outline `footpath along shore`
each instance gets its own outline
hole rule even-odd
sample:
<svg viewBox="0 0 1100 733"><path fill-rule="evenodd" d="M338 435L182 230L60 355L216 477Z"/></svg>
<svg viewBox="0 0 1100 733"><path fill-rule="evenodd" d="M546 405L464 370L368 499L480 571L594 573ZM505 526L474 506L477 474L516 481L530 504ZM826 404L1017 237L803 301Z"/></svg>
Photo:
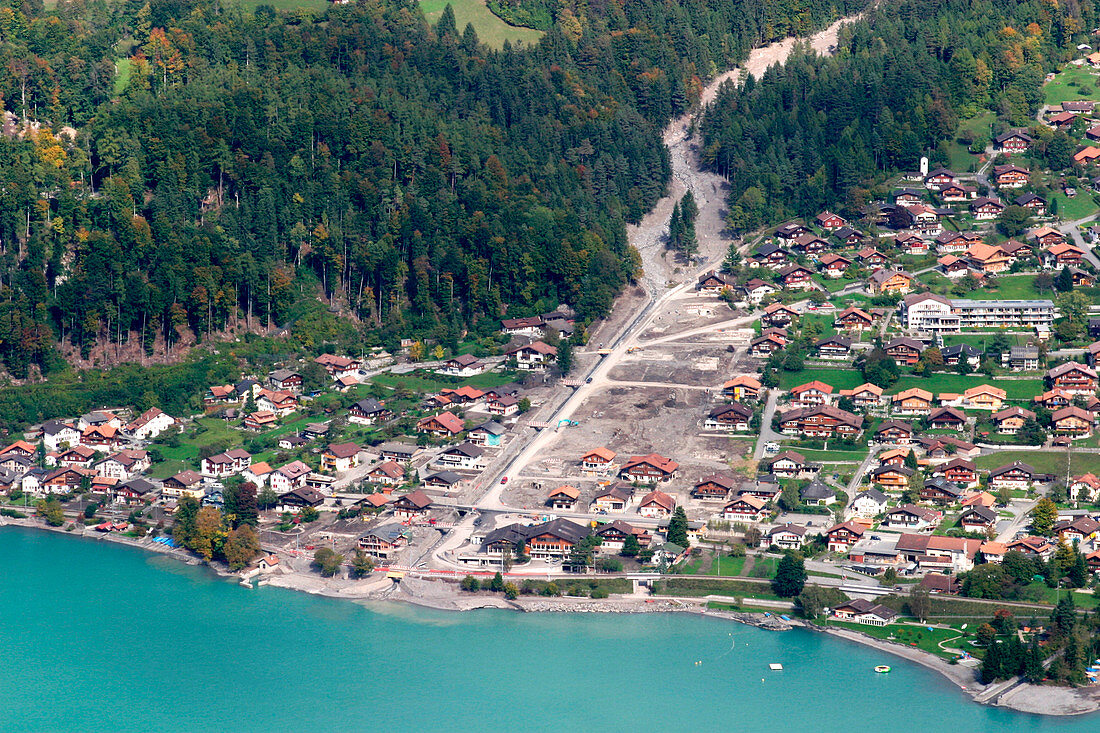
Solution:
<svg viewBox="0 0 1100 733"><path fill-rule="evenodd" d="M535 613L687 613L741 623L768 630L808 629L875 648L939 673L956 685L976 702L1039 715L1062 716L1082 715L1100 710L1100 689L1007 684L983 686L976 680L974 668L949 663L931 653L865 635L853 630L812 625L795 618L785 621L775 614L729 611L708 609L706 599L633 595L613 595L606 599L523 596L511 602L499 595L463 592L454 582L437 578L425 579L407 574L398 581L379 573L358 581L343 577L323 578L311 569L309 558L299 557L282 563L275 573L255 577L256 585L276 587L331 598L351 601L368 607L381 603L400 603L444 611L467 611L490 608ZM241 584L242 576L219 564L205 563L187 551L165 547L147 539L139 540L113 534L82 533L42 525L29 518L23 520L0 517L0 528L14 526L47 531L90 541L106 541L166 556L192 566L204 565L216 575ZM995 687L1003 687L1004 691L991 695Z"/></svg>

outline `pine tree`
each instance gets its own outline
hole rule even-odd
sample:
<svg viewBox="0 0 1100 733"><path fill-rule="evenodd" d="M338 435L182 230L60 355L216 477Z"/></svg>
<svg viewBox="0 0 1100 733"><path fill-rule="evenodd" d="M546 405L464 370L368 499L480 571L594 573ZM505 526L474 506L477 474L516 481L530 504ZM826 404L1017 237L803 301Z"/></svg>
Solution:
<svg viewBox="0 0 1100 733"><path fill-rule="evenodd" d="M1043 664L1043 657L1039 649L1037 637L1033 637L1026 654L1023 674L1026 680L1035 685L1044 679L1046 674Z"/></svg>
<svg viewBox="0 0 1100 733"><path fill-rule="evenodd" d="M688 528L688 522L685 511L682 506L677 506L670 520L666 536L668 542L685 548L690 545L687 532Z"/></svg>
<svg viewBox="0 0 1100 733"><path fill-rule="evenodd" d="M776 574L772 582L773 591L781 597L788 598L797 596L803 591L807 577L803 557L789 552L777 563Z"/></svg>

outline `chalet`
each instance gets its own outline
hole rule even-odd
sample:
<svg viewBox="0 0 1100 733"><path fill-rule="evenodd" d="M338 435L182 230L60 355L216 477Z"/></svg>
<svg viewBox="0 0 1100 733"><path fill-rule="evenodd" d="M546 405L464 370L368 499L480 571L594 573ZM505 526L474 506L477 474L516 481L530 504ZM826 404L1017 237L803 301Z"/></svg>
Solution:
<svg viewBox="0 0 1100 733"><path fill-rule="evenodd" d="M42 444L47 452L52 452L78 444L80 437L80 431L70 424L56 420L50 420L42 424Z"/></svg>
<svg viewBox="0 0 1100 733"><path fill-rule="evenodd" d="M1008 155L1025 152L1034 144L1034 139L1028 135L1026 131L1021 129L1011 129L995 137L993 141L994 150Z"/></svg>
<svg viewBox="0 0 1100 733"><path fill-rule="evenodd" d="M486 464L485 453L483 448L468 442L446 448L437 455L433 463L440 468L458 470L483 470Z"/></svg>
<svg viewBox="0 0 1100 733"><path fill-rule="evenodd" d="M159 487L145 479L138 477L115 486L112 491L115 501L128 505L153 503L161 491Z"/></svg>
<svg viewBox="0 0 1100 733"><path fill-rule="evenodd" d="M132 438L136 440L151 440L176 424L176 420L157 408L150 408L124 427L123 431Z"/></svg>
<svg viewBox="0 0 1100 733"><path fill-rule="evenodd" d="M797 237L792 244L792 248L805 255L811 257L815 257L831 248L828 241L820 237L810 234Z"/></svg>
<svg viewBox="0 0 1100 733"><path fill-rule="evenodd" d="M311 472L310 466L299 460L295 460L271 471L268 477L268 481L272 489L280 493L284 493L292 489L304 487Z"/></svg>
<svg viewBox="0 0 1100 733"><path fill-rule="evenodd" d="M825 230L830 231L839 229L847 224L846 220L838 215L828 211L818 214L815 218L816 225Z"/></svg>
<svg viewBox="0 0 1100 733"><path fill-rule="evenodd" d="M598 513L623 512L631 502L633 495L631 486L619 482L597 489L591 504L591 511Z"/></svg>
<svg viewBox="0 0 1100 733"><path fill-rule="evenodd" d="M901 529L915 531L922 531L926 529L934 529L942 519L942 514L934 510L917 506L912 504L905 504L887 511L882 525L893 529Z"/></svg>
<svg viewBox="0 0 1100 733"><path fill-rule="evenodd" d="M559 486L549 492L546 503L551 509L571 511L575 509L579 500L580 492L577 488L570 486Z"/></svg>
<svg viewBox="0 0 1100 733"><path fill-rule="evenodd" d="M1002 202L994 198L984 197L979 197L969 204L969 209L973 216L978 220L990 220L995 219L1003 213L1005 206Z"/></svg>
<svg viewBox="0 0 1100 733"><path fill-rule="evenodd" d="M764 267L774 270L778 270L784 268L792 261L793 257L790 251L779 245L770 242L762 245L758 248L754 254L750 255L747 259L749 266Z"/></svg>
<svg viewBox="0 0 1100 733"><path fill-rule="evenodd" d="M1079 100L1077 101L1067 101L1062 103L1061 107L1062 111L1076 115L1085 114L1091 114L1094 110L1096 102L1089 100Z"/></svg>
<svg viewBox="0 0 1100 733"><path fill-rule="evenodd" d="M851 356L852 340L841 336L831 336L819 340L815 342L814 347L819 358L833 360L842 360L847 359Z"/></svg>
<svg viewBox="0 0 1100 733"><path fill-rule="evenodd" d="M926 415L931 413L933 394L916 386L902 391L892 397L892 411L898 415Z"/></svg>
<svg viewBox="0 0 1100 733"><path fill-rule="evenodd" d="M588 536L589 528L565 519L559 518L546 523L527 528L526 533L527 552L531 557L543 560L565 558L571 554L574 547Z"/></svg>
<svg viewBox="0 0 1100 733"><path fill-rule="evenodd" d="M581 457L581 469L583 474L588 475L600 475L607 474L610 470L616 454L614 451L604 447L600 447L589 451Z"/></svg>
<svg viewBox="0 0 1100 733"><path fill-rule="evenodd" d="M285 392L296 394L300 392L302 388L303 380L302 376L299 372L288 369L281 369L269 373L268 381L276 391Z"/></svg>
<svg viewBox="0 0 1100 733"><path fill-rule="evenodd" d="M123 444L123 438L118 428L107 425L101 426L89 426L82 431L79 440L79 444L88 447L105 452L115 450Z"/></svg>
<svg viewBox="0 0 1100 733"><path fill-rule="evenodd" d="M218 478L241 473L252 465L252 456L246 450L238 448L204 458L201 462L201 472L203 476Z"/></svg>
<svg viewBox="0 0 1100 733"><path fill-rule="evenodd" d="M955 182L956 176L953 172L948 169L940 167L934 170L923 177L925 188L932 190L938 190Z"/></svg>
<svg viewBox="0 0 1100 733"><path fill-rule="evenodd" d="M978 366L983 355L983 351L977 347L967 344L956 344L939 349L946 365L957 365L964 360L972 366Z"/></svg>
<svg viewBox="0 0 1100 733"><path fill-rule="evenodd" d="M872 520L879 515L885 512L888 504L888 496L877 488L872 487L861 492L854 498L848 508L850 517L859 520Z"/></svg>
<svg viewBox="0 0 1100 733"><path fill-rule="evenodd" d="M945 185L940 188L938 192L942 201L952 203L963 202L977 197L977 187L954 182Z"/></svg>
<svg viewBox="0 0 1100 733"><path fill-rule="evenodd" d="M894 192L894 203L898 205L909 205L921 203L925 200L924 193L918 189L904 188Z"/></svg>
<svg viewBox="0 0 1100 733"><path fill-rule="evenodd" d="M810 229L806 226L796 222L792 222L783 225L776 229L773 233L776 238L789 241L801 236L812 233Z"/></svg>
<svg viewBox="0 0 1100 733"><path fill-rule="evenodd" d="M361 360L355 358L330 354L323 354L313 360L314 362L322 366L333 379L337 380L343 377L356 375L362 366Z"/></svg>
<svg viewBox="0 0 1100 733"><path fill-rule="evenodd" d="M272 413L279 417L283 417L296 411L300 407L297 397L289 391L263 389L255 400L258 410Z"/></svg>
<svg viewBox="0 0 1100 733"><path fill-rule="evenodd" d="M807 290L814 289L816 286L812 278L813 273L808 269L800 265L792 264L781 269L778 274L778 280L786 290Z"/></svg>
<svg viewBox="0 0 1100 733"><path fill-rule="evenodd" d="M767 326L777 326L781 327L789 324L799 316L798 312L788 306L781 303L774 303L764 308L760 321Z"/></svg>
<svg viewBox="0 0 1100 733"><path fill-rule="evenodd" d="M1017 371L1032 371L1039 369L1040 359L1040 353L1038 347L1032 346L1012 346L1008 352L1002 353L1001 360L1002 366Z"/></svg>
<svg viewBox="0 0 1100 733"><path fill-rule="evenodd" d="M1100 525L1096 520L1088 516L1084 516L1073 519L1060 521L1054 526L1054 533L1060 540L1068 545L1080 544L1082 546L1096 538Z"/></svg>
<svg viewBox="0 0 1100 733"><path fill-rule="evenodd" d="M1045 250L1040 253L1040 258L1044 265L1049 268L1074 267L1080 267L1084 259L1084 251L1071 244L1063 242L1055 245Z"/></svg>
<svg viewBox="0 0 1100 733"><path fill-rule="evenodd" d="M773 528L763 535L760 546L765 547L775 546L783 550L798 550L802 548L807 540L807 528L788 523Z"/></svg>
<svg viewBox="0 0 1100 733"><path fill-rule="evenodd" d="M1044 475L1039 473L1031 466L1020 461L1016 461L1011 464L994 469L989 474L989 485L992 490L999 490L1003 488L1014 489L1028 489L1036 482L1048 478Z"/></svg>
<svg viewBox="0 0 1100 733"><path fill-rule="evenodd" d="M995 425L997 433L1008 435L1016 435L1023 427L1027 420L1036 420L1036 414L1029 410L1019 407L1013 406L994 413L991 418Z"/></svg>
<svg viewBox="0 0 1100 733"><path fill-rule="evenodd" d="M945 463L940 465L933 471L933 475L942 476L946 481L964 488L973 488L979 485L979 475L974 462L961 457L956 457Z"/></svg>
<svg viewBox="0 0 1100 733"><path fill-rule="evenodd" d="M834 326L839 329L846 330L868 330L873 327L874 319L871 314L857 307L848 307L838 313L834 321Z"/></svg>
<svg viewBox="0 0 1100 733"><path fill-rule="evenodd" d="M270 476L275 470L266 462L256 462L242 473L243 478L259 486L263 486L267 484Z"/></svg>
<svg viewBox="0 0 1100 733"><path fill-rule="evenodd" d="M882 348L888 356L894 359L897 363L911 366L916 364L919 360L924 347L923 343L915 339L907 337L901 337L888 341Z"/></svg>
<svg viewBox="0 0 1100 733"><path fill-rule="evenodd" d="M842 389L839 394L841 398L846 398L852 401L853 405L859 408L871 408L881 406L883 399L883 389L870 383L866 383L852 389Z"/></svg>
<svg viewBox="0 0 1100 733"><path fill-rule="evenodd" d="M904 234L895 236L895 243L905 254L917 256L923 256L928 254L930 250L930 246L927 240L915 234Z"/></svg>
<svg viewBox="0 0 1100 733"><path fill-rule="evenodd" d="M1064 111L1051 114L1047 119L1051 126L1056 129L1061 128L1066 128L1075 121L1076 117L1073 113ZM1076 158L1086 151L1095 151L1095 148L1088 147L1074 156ZM1079 162L1088 159L1087 157L1082 157Z"/></svg>
<svg viewBox="0 0 1100 733"><path fill-rule="evenodd" d="M967 389L957 398L959 405L967 409L976 410L997 411L1001 409L1007 397L1006 390L986 384L982 384ZM941 402L945 403L951 401L952 396L946 393L940 395Z"/></svg>
<svg viewBox="0 0 1100 733"><path fill-rule="evenodd" d="M1068 362L1050 369L1047 373L1046 378L1049 384L1053 388L1059 389L1072 396L1087 396L1096 392L1097 386L1097 373L1094 369L1076 362Z"/></svg>
<svg viewBox="0 0 1100 733"><path fill-rule="evenodd" d="M906 225L915 229L923 235L928 236L934 236L942 232L943 228L940 219L940 210L921 204L903 207L903 211L907 212L910 223ZM953 213L948 210L948 214Z"/></svg>
<svg viewBox="0 0 1100 733"><path fill-rule="evenodd" d="M451 471L441 471L432 474L424 478L423 485L426 488L446 492L452 492L458 490L463 485L464 479L461 475Z"/></svg>
<svg viewBox="0 0 1100 733"><path fill-rule="evenodd" d="M995 166L993 170L993 177L995 184L998 188L1020 188L1027 185L1030 173L1027 169L1011 164Z"/></svg>
<svg viewBox="0 0 1100 733"><path fill-rule="evenodd" d="M919 568L959 573L968 571L973 568L975 559L982 544L981 540L933 535L903 533L897 542L896 548L900 556L908 562L916 562Z"/></svg>
<svg viewBox="0 0 1100 733"><path fill-rule="evenodd" d="M469 377L481 374L487 369L487 365L483 362L470 354L460 354L445 361L442 367L438 369L438 373L463 378Z"/></svg>
<svg viewBox="0 0 1100 733"><path fill-rule="evenodd" d="M901 447L897 448L892 448L884 451L878 455L877 460L879 465L885 465L904 466L911 455L913 455L913 450L908 447Z"/></svg>
<svg viewBox="0 0 1100 733"><path fill-rule="evenodd" d="M430 497L421 490L417 490L398 497L392 503L394 516L399 519L412 519L425 515L432 505L432 501Z"/></svg>
<svg viewBox="0 0 1100 733"><path fill-rule="evenodd" d="M544 370L557 358L557 348L540 341L535 342L513 348L505 352L505 356L515 358L517 368L528 371L539 371Z"/></svg>
<svg viewBox="0 0 1100 733"><path fill-rule="evenodd" d="M643 548L647 546L653 541L651 536L644 528L637 528L622 520L615 520L600 526L593 533L600 539L599 552L613 554L620 552L624 547L629 537L634 537Z"/></svg>
<svg viewBox="0 0 1100 733"><path fill-rule="evenodd" d="M191 470L184 470L162 481L162 492L165 497L178 498L185 496L192 496L196 498L201 498L205 491L203 487L203 476Z"/></svg>
<svg viewBox="0 0 1100 733"><path fill-rule="evenodd" d="M1052 556L1056 548L1046 538L1035 536L1027 536L1009 542L1007 546L1008 551L1012 551L1019 552L1025 555L1046 559Z"/></svg>
<svg viewBox="0 0 1100 733"><path fill-rule="evenodd" d="M970 273L970 266L969 261L951 254L941 256L937 260L937 266L940 272L945 276L951 279L959 279L966 276Z"/></svg>
<svg viewBox="0 0 1100 733"><path fill-rule="evenodd" d="M768 476L758 476L756 480L743 482L736 490L737 495L747 494L762 499L767 502L774 502L779 496L781 492L778 478L770 475Z"/></svg>
<svg viewBox="0 0 1100 733"><path fill-rule="evenodd" d="M680 465L672 460L654 453L642 456L632 456L622 467L619 472L622 479L641 483L653 483L670 481L675 475Z"/></svg>
<svg viewBox="0 0 1100 733"><path fill-rule="evenodd" d="M736 285L736 280L732 275L711 270L699 277L696 288L699 292L713 294L719 294L725 291L732 290Z"/></svg>
<svg viewBox="0 0 1100 733"><path fill-rule="evenodd" d="M1093 274L1077 267L1069 266L1069 270L1074 287L1093 287L1096 283L1096 279Z"/></svg>
<svg viewBox="0 0 1100 733"><path fill-rule="evenodd" d="M97 453L92 447L83 445L78 445L60 453L54 460L56 465L64 467L80 467L87 468L91 467Z"/></svg>
<svg viewBox="0 0 1100 733"><path fill-rule="evenodd" d="M853 545L861 539L867 530L864 526L852 521L847 521L833 526L825 532L828 550L832 552L843 553L849 551Z"/></svg>
<svg viewBox="0 0 1100 733"><path fill-rule="evenodd" d="M373 398L368 398L357 401L350 407L347 416L347 421L354 424L365 425L371 425L389 420L393 417L393 413L380 402Z"/></svg>
<svg viewBox="0 0 1100 733"><path fill-rule="evenodd" d="M889 489L902 489L908 486L910 478L914 475L915 471L907 466L901 465L885 464L877 467L870 472L871 482Z"/></svg>
<svg viewBox="0 0 1100 733"><path fill-rule="evenodd" d="M758 522L766 519L769 514L764 501L750 495L741 495L726 503L720 514L721 519L727 521Z"/></svg>
<svg viewBox="0 0 1100 733"><path fill-rule="evenodd" d="M966 234L959 232L944 232L936 237L936 250L938 254L960 254L966 251L970 245L981 239L971 240Z"/></svg>
<svg viewBox="0 0 1100 733"><path fill-rule="evenodd" d="M968 260L974 268L987 274L992 274L1007 271L1011 263L1011 259L999 246L977 243L970 246L967 253Z"/></svg>
<svg viewBox="0 0 1100 733"><path fill-rule="evenodd" d="M753 278L746 282L740 289L748 302L755 305L759 305L763 300L777 292L777 289L771 284L763 280L757 278Z"/></svg>
<svg viewBox="0 0 1100 733"><path fill-rule="evenodd" d="M666 518L671 516L676 506L676 502L673 497L659 490L653 490L644 496L639 503L638 508L638 513L642 516L650 518Z"/></svg>
<svg viewBox="0 0 1100 733"><path fill-rule="evenodd" d="M1080 476L1074 477L1070 482L1068 487L1070 499L1080 502L1085 502L1094 503L1100 496L1100 478L1091 472Z"/></svg>
<svg viewBox="0 0 1100 733"><path fill-rule="evenodd" d="M793 387L790 391L792 405L803 407L828 404L832 402L833 386L817 380Z"/></svg>
<svg viewBox="0 0 1100 733"><path fill-rule="evenodd" d="M834 436L850 438L857 436L862 430L863 418L830 405L820 405L813 407L793 409L783 413L779 419L781 431L789 435L800 435L812 438L830 438Z"/></svg>
<svg viewBox="0 0 1100 733"><path fill-rule="evenodd" d="M915 281L913 277L906 272L897 270L878 269L868 279L868 286L871 293L876 295L881 294L905 294L911 292Z"/></svg>
<svg viewBox="0 0 1100 733"><path fill-rule="evenodd" d="M850 600L832 608L832 618L843 621L854 622L865 625L881 627L893 622L899 614L889 607L863 599Z"/></svg>
<svg viewBox="0 0 1100 733"><path fill-rule="evenodd" d="M837 491L817 479L814 479L800 490L800 499L803 504L807 506L827 506L836 502L837 498Z"/></svg>
<svg viewBox="0 0 1100 733"><path fill-rule="evenodd" d="M1052 247L1066 242L1065 236L1059 230L1047 225L1030 230L1027 234L1027 239L1033 241L1036 246L1044 248Z"/></svg>
<svg viewBox="0 0 1100 733"><path fill-rule="evenodd" d="M982 506L988 508L993 507L996 503L996 498L990 493L986 491L978 491L967 494L961 499L960 503L963 507L976 506Z"/></svg>
<svg viewBox="0 0 1100 733"><path fill-rule="evenodd" d="M362 449L357 443L350 443L330 444L321 454L320 466L321 470L337 473L343 473L360 464L360 454Z"/></svg>
<svg viewBox="0 0 1100 733"><path fill-rule="evenodd" d="M983 531L996 526L998 519L998 513L991 509L980 505L967 507L959 516L959 525L964 529L974 531Z"/></svg>
<svg viewBox="0 0 1100 733"><path fill-rule="evenodd" d="M1055 388L1047 391L1033 398L1033 402L1039 404L1048 409L1054 410L1071 404L1076 397L1059 388Z"/></svg>
<svg viewBox="0 0 1100 733"><path fill-rule="evenodd" d="M121 428L123 424L121 419L111 411L103 410L96 410L80 416L77 425L79 429L83 430L89 427L109 427L117 429Z"/></svg>
<svg viewBox="0 0 1100 733"><path fill-rule="evenodd" d="M912 442L913 434L913 428L911 424L897 420L887 420L882 423L875 432L874 438L876 442L893 444L906 445Z"/></svg>
<svg viewBox="0 0 1100 733"><path fill-rule="evenodd" d="M717 406L710 411L703 424L704 430L713 430L725 432L745 432L750 430L750 424L753 414L751 409L738 403L732 403Z"/></svg>
<svg viewBox="0 0 1100 733"><path fill-rule="evenodd" d="M740 402L745 401L755 401L759 399L761 391L763 387L761 382L754 377L746 375L740 375L726 382L723 386L722 392L724 397Z"/></svg>
<svg viewBox="0 0 1100 733"><path fill-rule="evenodd" d="M516 414L520 411L520 399L513 395L506 395L501 397L489 398L487 406L487 412L492 415L499 417L507 417Z"/></svg>
<svg viewBox="0 0 1100 733"><path fill-rule="evenodd" d="M216 385L208 388L203 398L204 405L208 407L212 407L223 404L231 404L239 402L240 398L231 385Z"/></svg>
<svg viewBox="0 0 1100 733"><path fill-rule="evenodd" d="M775 455L768 465L769 471L777 477L786 479L793 478L802 478L812 476L816 470L806 459L803 455L794 451L788 450Z"/></svg>
<svg viewBox="0 0 1100 733"><path fill-rule="evenodd" d="M467 439L469 442L482 447L496 447L501 445L502 438L507 431L505 427L498 422L490 420L483 423L473 428L467 432Z"/></svg>
<svg viewBox="0 0 1100 733"><path fill-rule="evenodd" d="M410 543L410 529L398 523L392 522L373 527L357 539L358 549L373 557L388 560Z"/></svg>
<svg viewBox="0 0 1100 733"><path fill-rule="evenodd" d="M278 496L276 507L277 512L296 512L308 507L315 509L321 506L324 502L325 497L319 490L303 486L293 488Z"/></svg>
<svg viewBox="0 0 1100 733"><path fill-rule="evenodd" d="M540 336L545 322L541 316L532 316L510 319L501 319L501 333L508 335L523 335L533 337Z"/></svg>
<svg viewBox="0 0 1100 733"><path fill-rule="evenodd" d="M776 351L783 349L787 344L787 339L775 334L767 334L755 339L750 342L749 351L750 356L766 358Z"/></svg>
<svg viewBox="0 0 1100 733"><path fill-rule="evenodd" d="M1002 250L1011 258L1015 261L1027 259L1035 255L1031 244L1012 239L999 244Z"/></svg>
<svg viewBox="0 0 1100 733"><path fill-rule="evenodd" d="M859 245L866 238L863 233L849 226L844 226L834 231L833 236L841 242L846 247L854 247Z"/></svg>
<svg viewBox="0 0 1100 733"><path fill-rule="evenodd" d="M466 428L463 420L452 413L448 411L435 416L430 416L420 419L416 424L416 432L427 433L439 438L450 438L459 435Z"/></svg>
<svg viewBox="0 0 1100 733"><path fill-rule="evenodd" d="M864 267L880 268L889 262L889 258L884 254L876 249L870 247L866 247L857 252L856 257Z"/></svg>
<svg viewBox="0 0 1100 733"><path fill-rule="evenodd" d="M1076 406L1072 405L1056 411L1051 415L1051 427L1054 434L1061 436L1070 436L1076 438L1091 436L1095 425L1095 416L1086 410Z"/></svg>
<svg viewBox="0 0 1100 733"><path fill-rule="evenodd" d="M692 497L698 499L724 500L737 485L737 479L725 474L713 474L702 479L694 486L691 492Z"/></svg>
<svg viewBox="0 0 1100 733"><path fill-rule="evenodd" d="M394 486L404 483L406 476L405 468L400 464L393 461L385 461L372 468L367 474L367 478L368 482L385 486Z"/></svg>

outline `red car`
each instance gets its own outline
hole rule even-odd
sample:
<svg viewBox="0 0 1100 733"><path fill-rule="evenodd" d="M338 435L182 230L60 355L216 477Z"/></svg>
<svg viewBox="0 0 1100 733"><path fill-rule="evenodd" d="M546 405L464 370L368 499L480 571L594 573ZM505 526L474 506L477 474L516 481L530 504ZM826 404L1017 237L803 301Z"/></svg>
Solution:
<svg viewBox="0 0 1100 733"><path fill-rule="evenodd" d="M507 476L503 476L500 482L501 484L505 484L508 482L508 478Z"/></svg>

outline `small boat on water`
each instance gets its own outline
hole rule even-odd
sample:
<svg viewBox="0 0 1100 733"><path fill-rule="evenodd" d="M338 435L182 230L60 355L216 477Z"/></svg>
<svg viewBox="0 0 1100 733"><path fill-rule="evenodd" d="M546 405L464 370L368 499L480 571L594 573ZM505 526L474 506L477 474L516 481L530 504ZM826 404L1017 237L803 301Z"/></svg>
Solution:
<svg viewBox="0 0 1100 733"><path fill-rule="evenodd" d="M892 669L886 665L879 665L874 668L875 673L889 673Z"/></svg>
<svg viewBox="0 0 1100 733"><path fill-rule="evenodd" d="M779 663L770 663L769 668L774 671L783 671L783 666Z"/></svg>

